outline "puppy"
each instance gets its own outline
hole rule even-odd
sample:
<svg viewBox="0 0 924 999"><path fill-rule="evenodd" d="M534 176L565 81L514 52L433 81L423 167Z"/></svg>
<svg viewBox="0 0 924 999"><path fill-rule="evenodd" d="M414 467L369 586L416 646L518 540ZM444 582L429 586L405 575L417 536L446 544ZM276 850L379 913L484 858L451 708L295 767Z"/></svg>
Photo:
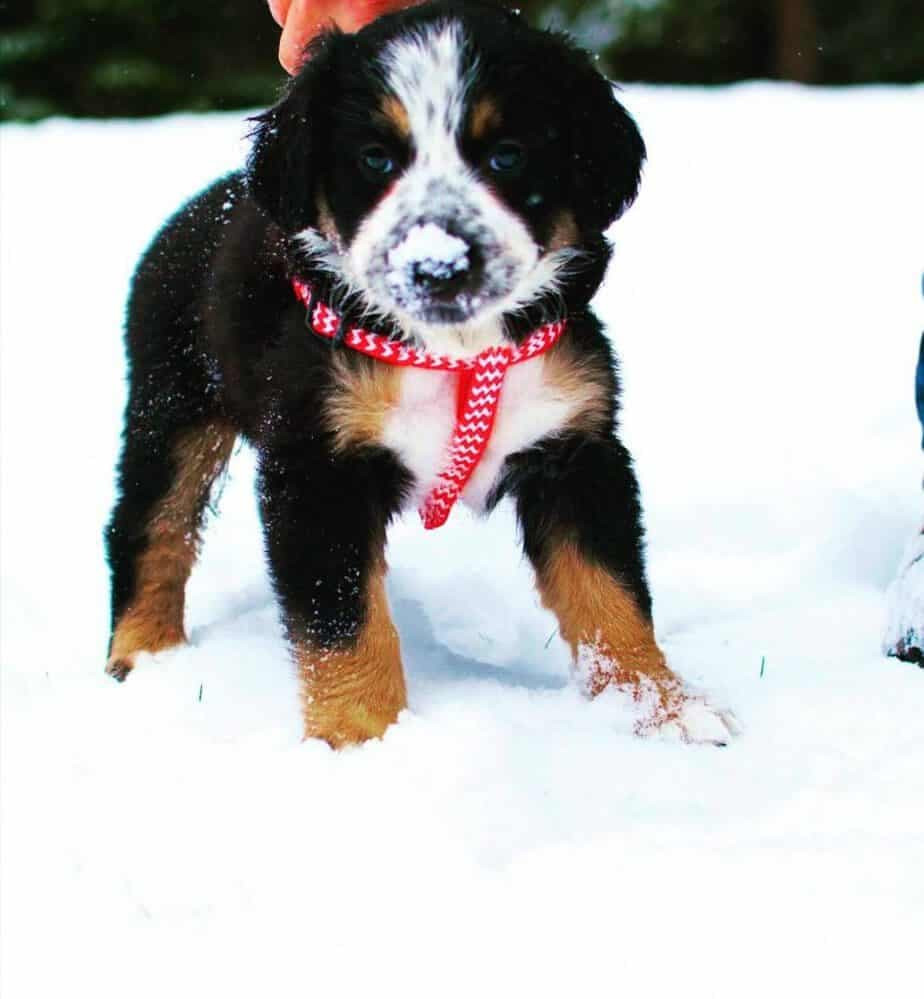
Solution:
<svg viewBox="0 0 924 999"><path fill-rule="evenodd" d="M314 42L304 67L275 106L257 119L247 170L223 179L184 206L161 230L135 272L126 335L131 376L116 506L106 535L112 578L112 630L107 671L123 681L141 652L155 652L184 642L184 589L197 554L204 507L240 435L258 451L259 499L270 570L301 685L305 734L341 746L381 735L407 704L399 644L386 599L385 530L396 513L416 504L430 528L444 522L457 499L482 512L511 495L543 602L556 614L580 683L590 697L611 686L628 692L638 704L638 733L671 729L690 741L725 742L731 721L688 692L666 663L653 635L637 483L628 453L616 435L618 388L614 355L588 303L601 281L610 255L604 232L635 198L646 148L636 127L587 56L560 35L530 29L515 16L485 5L436 2L382 18L354 36L331 31Z"/></svg>

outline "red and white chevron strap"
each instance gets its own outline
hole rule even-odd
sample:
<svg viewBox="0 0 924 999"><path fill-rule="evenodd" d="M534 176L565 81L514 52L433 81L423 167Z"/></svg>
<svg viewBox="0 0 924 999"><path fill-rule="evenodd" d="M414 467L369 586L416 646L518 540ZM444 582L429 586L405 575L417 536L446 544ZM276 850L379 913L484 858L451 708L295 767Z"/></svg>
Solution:
<svg viewBox="0 0 924 999"><path fill-rule="evenodd" d="M358 327L350 327L340 341L354 350L392 365L434 370L458 371L457 420L448 450L446 463L421 505L420 514L425 528L432 529L442 526L471 478L488 445L496 418L504 380L509 366L540 356L554 345L565 330L566 324L563 320L544 325L530 334L522 344L488 348L472 358L460 359L429 353ZM341 318L324 302L313 302L310 327L319 335L332 340L337 336ZM293 279L293 288L298 299L308 308L312 307L313 290L309 284Z"/></svg>

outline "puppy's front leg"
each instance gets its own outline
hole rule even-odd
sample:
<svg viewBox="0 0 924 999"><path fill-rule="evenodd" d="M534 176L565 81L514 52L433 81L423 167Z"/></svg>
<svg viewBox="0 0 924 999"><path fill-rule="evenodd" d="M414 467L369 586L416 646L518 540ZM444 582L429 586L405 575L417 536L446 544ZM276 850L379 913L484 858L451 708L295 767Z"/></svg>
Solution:
<svg viewBox="0 0 924 999"><path fill-rule="evenodd" d="M386 524L399 505L404 480L393 462L379 453L344 461L329 453L319 455L316 441L260 454L260 499L270 565L301 687L305 737L322 738L335 748L381 736L406 705L406 693L397 632L391 620L386 597L384 548Z"/></svg>
<svg viewBox="0 0 924 999"><path fill-rule="evenodd" d="M543 602L558 618L561 635L571 647L576 675L585 692L592 698L610 686L628 693L641 711L636 731L640 734L674 730L684 741L724 743L733 731L732 717L709 708L702 697L692 695L669 667L655 639L651 616L651 602L643 564L643 533L637 483L627 451L615 438L573 434L558 439L511 460L510 486L516 497L526 551L534 565Z"/></svg>

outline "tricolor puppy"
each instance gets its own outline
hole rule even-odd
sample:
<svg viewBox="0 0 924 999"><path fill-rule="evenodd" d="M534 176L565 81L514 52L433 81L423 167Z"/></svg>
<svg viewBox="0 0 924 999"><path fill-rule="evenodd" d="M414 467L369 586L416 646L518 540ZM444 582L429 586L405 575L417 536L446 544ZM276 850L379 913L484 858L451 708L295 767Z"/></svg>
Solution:
<svg viewBox="0 0 924 999"><path fill-rule="evenodd" d="M112 578L112 634L107 671L124 680L141 652L154 652L183 642L184 588L196 557L204 507L239 435L259 454L259 495L269 564L302 688L305 732L337 746L381 735L407 704L399 643L386 600L386 528L398 511L417 506L428 528L442 525L457 499L483 512L511 495L543 601L556 614L583 689L592 696L612 685L637 701L639 733L669 729L692 741L723 742L730 732L726 718L686 691L654 641L638 491L629 456L616 435L618 388L612 349L589 305L610 257L604 232L635 198L645 150L635 125L586 55L561 36L529 29L516 17L483 4L434 3L382 18L356 35L325 33L279 103L258 118L247 171L223 179L185 206L162 230L136 270L126 332L132 373L117 501L107 536Z"/></svg>

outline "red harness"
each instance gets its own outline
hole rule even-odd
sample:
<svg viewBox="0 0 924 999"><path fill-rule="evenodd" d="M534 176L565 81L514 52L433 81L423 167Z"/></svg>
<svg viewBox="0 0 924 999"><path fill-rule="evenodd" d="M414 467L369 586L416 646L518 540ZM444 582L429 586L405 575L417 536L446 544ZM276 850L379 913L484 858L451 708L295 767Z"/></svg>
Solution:
<svg viewBox="0 0 924 999"><path fill-rule="evenodd" d="M559 339L567 326L564 320L538 327L521 345L490 347L471 358L460 359L428 353L355 326L349 328L339 340L352 349L392 365L430 370L458 371L457 417L445 464L418 511L426 529L438 528L445 523L456 501L464 490L486 450L496 419L500 396L507 370L510 366L539 356L551 348ZM310 316L311 327L318 336L333 340L337 335L341 320L325 302L315 301ZM308 310L312 308L313 287L294 277L292 283L295 294Z"/></svg>

